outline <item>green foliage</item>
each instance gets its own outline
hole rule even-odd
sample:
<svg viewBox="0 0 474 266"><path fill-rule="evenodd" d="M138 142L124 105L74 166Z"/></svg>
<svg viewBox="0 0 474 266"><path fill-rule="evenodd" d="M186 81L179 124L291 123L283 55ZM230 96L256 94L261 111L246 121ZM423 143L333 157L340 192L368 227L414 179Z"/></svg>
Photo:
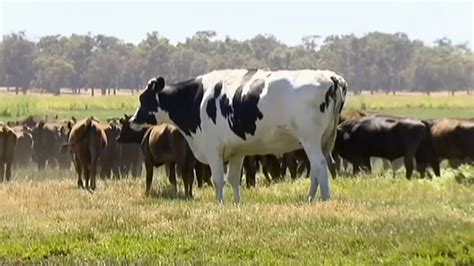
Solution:
<svg viewBox="0 0 474 266"><path fill-rule="evenodd" d="M404 90L422 91L426 93L442 90L468 90L473 87L474 55L464 44L453 45L449 39L439 39L433 47L411 40L403 33L390 34L375 32L359 37L353 35L329 36L318 46L319 35L304 36L300 45L288 46L269 34L264 35L260 34L251 39L241 41L230 38L216 39L217 33L211 30L197 32L182 43L171 44L168 39L157 32L148 33L143 41L136 45L124 42L112 36L98 35L44 36L36 43L27 40L23 32L5 35L0 45L0 84L28 89L31 81L35 80L33 86L56 93L61 87L70 87L74 90L93 87L101 89L104 95L105 89L114 88L140 89L151 77L162 76L169 82L185 80L215 69L232 68L296 69L332 69L344 75L350 85L350 89L356 92L363 90L382 90L389 92Z"/></svg>

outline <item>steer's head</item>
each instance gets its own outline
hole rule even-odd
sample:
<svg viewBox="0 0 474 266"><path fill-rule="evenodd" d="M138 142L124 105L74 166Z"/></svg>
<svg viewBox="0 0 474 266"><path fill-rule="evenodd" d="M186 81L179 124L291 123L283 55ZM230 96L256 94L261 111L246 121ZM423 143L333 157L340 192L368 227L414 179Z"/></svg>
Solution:
<svg viewBox="0 0 474 266"><path fill-rule="evenodd" d="M165 80L161 77L150 79L147 85L145 90L140 93L139 98L139 104L135 114L131 117L130 122L130 127L136 131L140 131L144 128L159 124L163 121L159 121L160 106L158 94L162 91L165 86Z"/></svg>

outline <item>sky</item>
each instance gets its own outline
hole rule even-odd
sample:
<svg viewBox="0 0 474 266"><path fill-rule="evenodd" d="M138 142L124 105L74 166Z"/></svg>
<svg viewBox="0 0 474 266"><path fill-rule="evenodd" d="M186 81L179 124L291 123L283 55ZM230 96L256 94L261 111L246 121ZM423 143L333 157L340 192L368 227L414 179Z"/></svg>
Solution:
<svg viewBox="0 0 474 266"><path fill-rule="evenodd" d="M473 42L473 17L474 9L472 1L457 2L453 1L443 1L419 2L415 1L377 2L372 1L290 2L277 1L207 2L192 1L154 2L144 0L134 1L60 1L62 2L0 0L0 31L2 35L24 30L31 40L38 40L41 36L59 34L63 35L78 34L98 34L113 35L127 42L137 43L144 39L147 32L157 31L173 43L181 42L200 30L215 30L220 38L230 37L241 40L249 39L258 34L272 34L285 43L291 45L300 45L302 36L311 35L319 35L323 37L336 34L355 34L359 36L375 31L390 33L401 32L407 33L411 39L418 39L429 45L435 40L442 37L448 37L455 43L469 42L471 49Z"/></svg>

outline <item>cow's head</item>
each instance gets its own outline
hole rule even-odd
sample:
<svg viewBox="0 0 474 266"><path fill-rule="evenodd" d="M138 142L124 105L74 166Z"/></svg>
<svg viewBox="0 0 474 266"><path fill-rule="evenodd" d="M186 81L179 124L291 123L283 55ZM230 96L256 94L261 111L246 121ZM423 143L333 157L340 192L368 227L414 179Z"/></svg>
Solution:
<svg viewBox="0 0 474 266"><path fill-rule="evenodd" d="M162 91L165 86L165 80L161 77L150 79L147 85L145 90L140 93L139 98L139 105L135 113L130 120L130 127L136 131L140 131L144 128L159 124L158 118L160 109L160 106L158 94Z"/></svg>

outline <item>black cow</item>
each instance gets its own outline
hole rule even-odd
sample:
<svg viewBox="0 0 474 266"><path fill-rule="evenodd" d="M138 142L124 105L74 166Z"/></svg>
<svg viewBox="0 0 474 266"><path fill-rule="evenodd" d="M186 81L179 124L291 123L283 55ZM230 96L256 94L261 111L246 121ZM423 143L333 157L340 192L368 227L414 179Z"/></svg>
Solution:
<svg viewBox="0 0 474 266"><path fill-rule="evenodd" d="M372 116L368 117L355 118L339 124L334 151L350 162L354 165L353 170L354 174L358 173L362 167L371 172L370 157L380 157L391 161L398 158L403 157L406 170L406 178L410 180L414 167L414 160L418 150L420 149L428 153L430 148L426 143L430 136L428 127L426 122L414 119L389 116Z"/></svg>

